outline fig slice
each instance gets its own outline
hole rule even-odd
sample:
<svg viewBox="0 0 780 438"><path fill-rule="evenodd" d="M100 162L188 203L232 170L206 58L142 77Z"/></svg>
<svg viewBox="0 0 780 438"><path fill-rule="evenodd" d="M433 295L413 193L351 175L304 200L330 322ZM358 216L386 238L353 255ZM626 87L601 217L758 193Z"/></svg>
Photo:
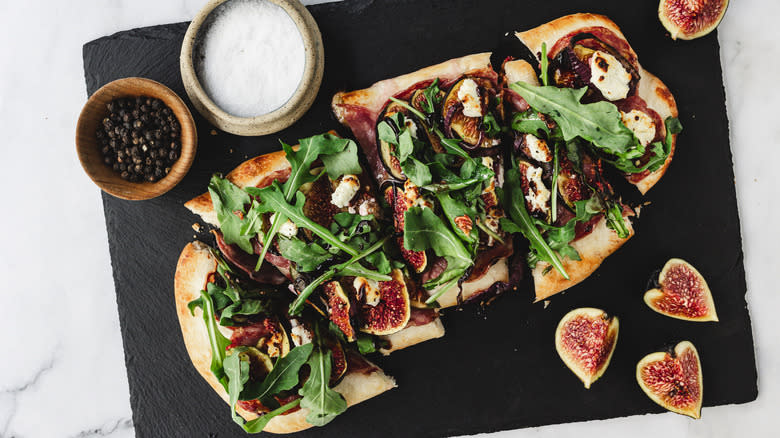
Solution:
<svg viewBox="0 0 780 438"><path fill-rule="evenodd" d="M691 40L708 34L717 27L725 14L728 4L728 0L660 0L658 12L660 21L669 32L673 40L679 38L685 40Z"/></svg>
<svg viewBox="0 0 780 438"><path fill-rule="evenodd" d="M571 311L564 316L559 323L555 335L556 350L566 366L584 383L585 388L589 389L594 382L603 375L609 364L617 342L619 327L618 317L610 316L603 310L594 308L579 308Z"/></svg>
<svg viewBox="0 0 780 438"><path fill-rule="evenodd" d="M651 400L670 411L691 417L696 419L700 418L702 401L703 385L701 366L697 350L690 341L682 341L676 345L672 352L655 352L646 356L637 364L636 375L638 384Z"/></svg>
<svg viewBox="0 0 780 438"><path fill-rule="evenodd" d="M363 291L363 297L369 297L376 296L376 299L361 304L358 314L361 322L360 331L376 335L387 335L395 333L404 328L409 321L411 315L410 298L402 271L395 268L391 273L392 280L378 282L377 291Z"/></svg>
<svg viewBox="0 0 780 438"><path fill-rule="evenodd" d="M327 301L328 313L329 318L342 332L349 343L355 340L355 331L350 318L350 314L351 306L350 301L341 284L337 281L331 281L323 285L323 293Z"/></svg>
<svg viewBox="0 0 780 438"><path fill-rule="evenodd" d="M701 322L712 321L718 321L713 298L710 290L704 278L692 265L681 259L672 258L666 263L660 273L658 278L659 288L651 289L644 294L644 302L654 311L670 317L684 320Z"/></svg>
<svg viewBox="0 0 780 438"><path fill-rule="evenodd" d="M388 186L385 192L385 200L392 206L393 212L395 230L399 233L403 233L404 227L404 215L410 206L414 205L410 198L417 198L416 192L412 193L413 190L418 191L416 187L412 188L410 185L405 183L406 191L398 187ZM406 249L403 244L403 236L398 236L397 242L403 258L414 271L416 273L421 273L427 268L427 257L425 251L414 251Z"/></svg>

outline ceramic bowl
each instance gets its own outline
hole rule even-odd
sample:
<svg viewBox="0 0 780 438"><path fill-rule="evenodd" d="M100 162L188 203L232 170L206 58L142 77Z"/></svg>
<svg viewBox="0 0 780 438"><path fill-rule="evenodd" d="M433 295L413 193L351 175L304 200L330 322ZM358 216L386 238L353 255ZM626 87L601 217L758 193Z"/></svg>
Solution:
<svg viewBox="0 0 780 438"><path fill-rule="evenodd" d="M268 0L283 8L290 16L300 31L303 40L306 60L303 75L297 89L289 100L279 108L271 112L253 117L240 117L232 115L216 105L203 88L197 75L193 59L197 46L199 33L213 10L229 0L211 0L195 17L189 26L184 38L180 55L180 69L185 89L193 105L204 118L221 130L238 135L247 136L265 135L277 132L293 124L310 108L318 93L324 70L324 52L322 40L318 25L307 9L298 0Z"/></svg>
<svg viewBox="0 0 780 438"><path fill-rule="evenodd" d="M76 131L76 148L81 165L89 177L104 191L119 198L130 200L142 200L149 199L162 195L174 187L187 173L195 156L197 147L197 133L192 114L179 96L163 84L146 78L131 77L113 81L103 86L90 97L84 106L78 119ZM96 134L97 129L101 126L102 121L108 114L107 104L118 98L134 97L146 96L160 99L172 110L180 125L181 152L179 158L165 177L153 183L147 182L131 182L123 180L120 175L104 164Z"/></svg>

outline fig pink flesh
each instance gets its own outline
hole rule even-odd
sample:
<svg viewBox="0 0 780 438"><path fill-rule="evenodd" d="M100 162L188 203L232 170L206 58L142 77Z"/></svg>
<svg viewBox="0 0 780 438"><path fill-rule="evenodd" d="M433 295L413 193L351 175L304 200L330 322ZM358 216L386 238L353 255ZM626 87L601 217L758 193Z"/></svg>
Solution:
<svg viewBox="0 0 780 438"><path fill-rule="evenodd" d="M608 358L615 340L614 335L609 333L609 321L601 318L591 319L580 315L565 324L562 336L562 342L567 352L579 365L583 369L589 374L595 374Z"/></svg>
<svg viewBox="0 0 780 438"><path fill-rule="evenodd" d="M641 378L650 390L661 398L665 403L678 409L690 409L696 407L701 397L701 388L699 384L699 366L696 354L691 350L687 350L675 359L667 353L664 360L647 364L641 371Z"/></svg>
<svg viewBox="0 0 780 438"><path fill-rule="evenodd" d="M665 0L663 8L665 15L669 21L679 28L680 34L687 35L693 35L709 27L717 24L723 11L727 3L720 0Z"/></svg>
<svg viewBox="0 0 780 438"><path fill-rule="evenodd" d="M679 314L694 318L705 317L708 313L708 304L704 291L704 287L701 283L699 276L687 266L683 264L676 264L668 270L661 286L664 294L654 302L655 306L661 311L672 314Z"/></svg>

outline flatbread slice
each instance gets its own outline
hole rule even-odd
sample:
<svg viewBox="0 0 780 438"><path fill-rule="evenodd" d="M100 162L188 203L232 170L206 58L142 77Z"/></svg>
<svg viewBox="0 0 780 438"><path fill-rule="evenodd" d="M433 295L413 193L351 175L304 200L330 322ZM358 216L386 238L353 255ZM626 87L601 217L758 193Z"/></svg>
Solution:
<svg viewBox="0 0 780 438"><path fill-rule="evenodd" d="M571 246L579 253L581 260L577 261L563 257L561 261L565 270L570 278L566 279L555 269L546 262L538 262L532 270L532 276L534 280L535 300L537 302L563 291L583 281L593 273L609 255L613 253L634 235L634 230L628 213L624 213L624 219L630 234L625 238L620 238L612 229L608 228L606 219L602 217L594 226L590 233L572 242ZM507 83L523 82L535 85L540 85L536 72L530 64L523 60L514 60L505 63L503 71Z"/></svg>
<svg viewBox="0 0 780 438"><path fill-rule="evenodd" d="M559 42L573 35L585 32L597 33L605 39L637 66L641 78L637 88L637 95L644 100L648 108L654 110L663 120L669 117L678 117L678 109L672 93L662 81L642 68L638 61L638 57L616 24L608 18L602 15L586 13L578 13L562 17L532 29L515 33L516 37L527 46L537 59L541 56L542 44L546 44L548 51L548 58L552 59L560 49ZM672 160L676 146L677 134L672 135L671 152L662 166L654 172L647 172L627 176L628 181L636 186L639 191L644 194L657 183L667 170Z"/></svg>
<svg viewBox="0 0 780 438"><path fill-rule="evenodd" d="M292 170L283 150L247 159L226 175L227 179L240 188L253 187L264 187L269 185L275 180L282 182L286 181ZM385 354L415 345L422 342L444 336L445 330L439 316L429 322L418 325L411 323L399 332L389 335L377 336L388 343L388 347L380 351ZM211 195L207 192L192 199L184 204L190 211L198 215L207 223L215 227L219 227L219 222L211 200Z"/></svg>
<svg viewBox="0 0 780 438"><path fill-rule="evenodd" d="M368 161L375 178L381 189L392 178L385 168L378 150L376 134L376 128L379 117L391 97L402 96L423 85L427 85L438 79L440 85L443 89L447 88L463 76L488 77L495 77L496 73L490 64L490 51L453 59L393 78L382 80L365 89L336 93L332 99L332 111L340 122L352 131ZM496 288L490 289L497 284L509 284L508 255L491 260L491 266L476 276L462 283L461 289L451 288L438 299L437 303L443 308L454 306L464 302L480 298ZM429 294L437 293L435 288Z"/></svg>
<svg viewBox="0 0 780 438"><path fill-rule="evenodd" d="M205 289L209 276L217 270L217 263L204 243L196 241L185 246L178 260L174 284L176 308L185 346L193 365L198 372L227 404L229 396L210 369L211 355L207 332L200 308L195 309L194 315L189 312L188 303L200 296L200 291ZM348 372L333 389L343 395L349 407L396 387L395 381L372 363L371 371L367 373L362 371ZM301 409L289 414L273 417L263 431L274 433L292 433L313 427L305 419L308 414L308 409ZM259 418L257 414L237 407L237 412L247 421Z"/></svg>

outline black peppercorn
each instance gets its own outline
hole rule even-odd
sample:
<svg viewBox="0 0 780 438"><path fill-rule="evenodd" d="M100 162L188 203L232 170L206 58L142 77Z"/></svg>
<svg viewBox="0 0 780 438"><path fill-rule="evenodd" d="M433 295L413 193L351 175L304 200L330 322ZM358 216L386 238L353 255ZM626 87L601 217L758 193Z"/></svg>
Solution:
<svg viewBox="0 0 780 438"><path fill-rule="evenodd" d="M96 133L98 148L101 152L104 163L126 180L155 182L161 179L170 172L171 167L179 157L181 146L179 142L181 127L172 110L160 100L155 98L142 96L134 98L125 98L117 99L107 104L108 115L102 119Z"/></svg>

